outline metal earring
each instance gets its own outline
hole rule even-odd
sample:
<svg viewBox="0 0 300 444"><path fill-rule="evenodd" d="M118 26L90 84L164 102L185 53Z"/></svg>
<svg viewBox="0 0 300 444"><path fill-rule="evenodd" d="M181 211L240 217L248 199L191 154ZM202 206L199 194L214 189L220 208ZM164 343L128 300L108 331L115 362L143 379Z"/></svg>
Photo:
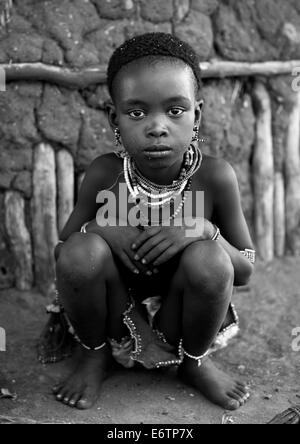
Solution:
<svg viewBox="0 0 300 444"><path fill-rule="evenodd" d="M194 134L192 140L193 141L199 141L199 128L200 127L196 126L193 128Z"/></svg>

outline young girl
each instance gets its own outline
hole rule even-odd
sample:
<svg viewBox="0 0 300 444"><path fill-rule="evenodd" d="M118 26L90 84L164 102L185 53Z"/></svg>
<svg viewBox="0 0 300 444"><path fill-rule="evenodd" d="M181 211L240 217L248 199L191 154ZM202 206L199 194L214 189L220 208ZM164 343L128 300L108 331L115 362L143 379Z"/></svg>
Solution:
<svg viewBox="0 0 300 444"><path fill-rule="evenodd" d="M56 399L70 406L85 409L91 407L97 399L102 382L109 370L112 357L119 363L128 368L138 363L149 369L177 365L180 379L195 387L211 401L226 409L235 410L249 398L249 389L242 383L232 379L214 366L208 355L223 346L237 331L237 317L231 302L233 287L247 284L252 273L255 253L241 206L238 184L233 168L224 160L202 155L198 145L202 106L199 64L195 53L189 45L168 34L151 32L129 40L116 50L109 63L107 79L112 101L108 106L108 117L120 151L97 157L88 168L75 208L61 234L61 239L55 251L57 261L56 281L59 304L70 331L80 344L80 355L74 372L62 383L53 388ZM187 236L187 231L171 222L184 210L184 191L204 191L203 229L195 236ZM120 185L125 186L132 201L127 205L128 212L134 208L138 209L142 222L138 225L129 225L127 217L118 210L115 217L110 217L108 226L100 226L98 216L103 204L96 198L101 190L108 190L114 195L117 209L120 203ZM172 208L168 226L160 220L152 225L146 208L158 209L168 205ZM191 216L198 216L194 207Z"/></svg>

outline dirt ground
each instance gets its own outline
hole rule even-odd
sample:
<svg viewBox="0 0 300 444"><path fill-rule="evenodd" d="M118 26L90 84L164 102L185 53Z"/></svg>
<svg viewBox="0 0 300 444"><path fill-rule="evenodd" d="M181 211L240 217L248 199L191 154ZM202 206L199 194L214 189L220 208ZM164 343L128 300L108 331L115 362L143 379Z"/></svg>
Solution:
<svg viewBox="0 0 300 444"><path fill-rule="evenodd" d="M51 386L68 372L71 360L53 365L42 365L36 361L35 345L37 337L45 322L44 304L49 302L36 292L25 292L2 290L0 294L0 326L5 328L7 336L7 352L0 352L0 387L9 389L16 394L16 399L0 399L0 423L63 423L148 424L220 424L225 412L207 401L199 394L177 380L174 370L164 371L118 370L104 383L100 400L94 408L88 411L78 411L58 403L51 394ZM300 258L287 257L267 265L258 263L250 285L235 292L234 301L240 316L241 332L229 348L218 353L214 358L222 368L251 383L252 393L250 401L237 412L227 413L236 424L263 424L271 420L274 416L294 403L300 403L300 353L292 350L292 330L300 325Z"/></svg>

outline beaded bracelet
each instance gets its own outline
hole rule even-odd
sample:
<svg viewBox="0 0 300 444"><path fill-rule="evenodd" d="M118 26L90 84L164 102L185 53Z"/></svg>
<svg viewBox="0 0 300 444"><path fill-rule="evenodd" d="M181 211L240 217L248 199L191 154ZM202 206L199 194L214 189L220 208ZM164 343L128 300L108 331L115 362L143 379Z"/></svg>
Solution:
<svg viewBox="0 0 300 444"><path fill-rule="evenodd" d="M244 255L252 264L254 264L256 260L256 251L251 249L246 249L239 252Z"/></svg>

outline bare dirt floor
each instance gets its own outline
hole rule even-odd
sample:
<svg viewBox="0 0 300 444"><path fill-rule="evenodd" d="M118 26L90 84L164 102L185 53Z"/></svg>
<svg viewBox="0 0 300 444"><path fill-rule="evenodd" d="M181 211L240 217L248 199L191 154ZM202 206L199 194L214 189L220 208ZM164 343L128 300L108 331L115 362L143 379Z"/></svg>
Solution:
<svg viewBox="0 0 300 444"><path fill-rule="evenodd" d="M219 424L223 421L236 424L265 424L292 404L300 404L300 351L293 350L291 343L300 344L292 334L293 329L300 326L300 258L287 257L265 265L259 262L249 286L237 289L233 300L240 315L241 333L232 342L230 347L216 354L214 358L219 366L251 384L252 395L248 403L236 412L226 412L210 403L194 390L177 380L175 369L165 371L117 370L104 383L101 396L95 407L88 411L77 411L57 402L51 392L51 387L68 373L72 361L68 360L54 365L41 365L36 359L35 342L46 321L44 306L48 302L39 293L4 290L0 291L0 326L5 328L7 336L7 352L0 352L0 388L6 388L16 395L15 399L0 399L0 423L56 423L155 424Z"/></svg>

